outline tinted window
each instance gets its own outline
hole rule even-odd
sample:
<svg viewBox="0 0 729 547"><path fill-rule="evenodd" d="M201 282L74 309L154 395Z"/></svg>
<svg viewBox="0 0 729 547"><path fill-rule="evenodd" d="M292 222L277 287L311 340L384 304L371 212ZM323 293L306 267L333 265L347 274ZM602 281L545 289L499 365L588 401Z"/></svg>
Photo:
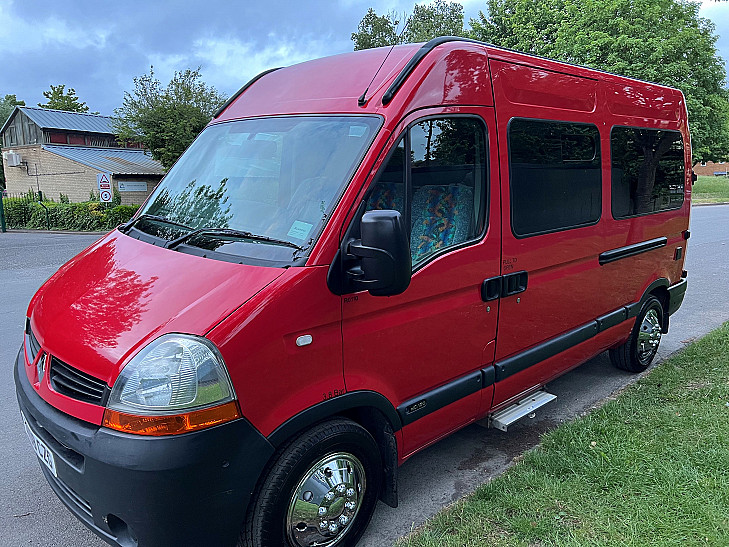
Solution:
<svg viewBox="0 0 729 547"><path fill-rule="evenodd" d="M684 182L685 178L683 144L681 134L677 132L623 127L614 127L611 133L612 180L612 213L615 218L621 218L676 208L682 205L684 197Z"/></svg>
<svg viewBox="0 0 729 547"><path fill-rule="evenodd" d="M515 235L525 236L567 229L595 223L601 216L601 178L599 132L595 125L516 119L509 124L509 154L511 185L511 204L512 228Z"/></svg>
<svg viewBox="0 0 729 547"><path fill-rule="evenodd" d="M485 220L486 143L484 125L475 118L457 117L426 120L413 125L403 137L380 172L368 198L367 209L395 209L403 213L411 228L410 240L412 261L415 266L441 250L475 238L483 229Z"/></svg>

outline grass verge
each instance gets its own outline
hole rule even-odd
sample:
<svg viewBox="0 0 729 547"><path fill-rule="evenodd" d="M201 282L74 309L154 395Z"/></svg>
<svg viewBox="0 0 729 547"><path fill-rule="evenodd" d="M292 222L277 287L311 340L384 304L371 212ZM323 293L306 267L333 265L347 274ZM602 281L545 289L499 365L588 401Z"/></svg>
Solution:
<svg viewBox="0 0 729 547"><path fill-rule="evenodd" d="M591 545L652 546L729 545L729 322L655 368L651 373L600 408L545 435L540 446L526 454L518 464L471 495L436 515L414 534L398 542L399 547Z"/></svg>
<svg viewBox="0 0 729 547"><path fill-rule="evenodd" d="M729 178L725 177L699 176L697 181L692 188L692 203L708 203L729 202Z"/></svg>

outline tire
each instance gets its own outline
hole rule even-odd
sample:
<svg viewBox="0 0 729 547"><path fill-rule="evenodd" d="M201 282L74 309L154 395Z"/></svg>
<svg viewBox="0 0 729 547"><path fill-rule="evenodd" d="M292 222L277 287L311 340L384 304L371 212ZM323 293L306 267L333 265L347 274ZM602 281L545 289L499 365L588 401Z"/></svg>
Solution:
<svg viewBox="0 0 729 547"><path fill-rule="evenodd" d="M333 419L319 424L294 439L279 450L268 467L253 497L243 529L240 535L239 547L303 547L313 545L325 547L354 546L370 522L379 495L383 466L378 446L367 430L352 421L344 419Z"/></svg>
<svg viewBox="0 0 729 547"><path fill-rule="evenodd" d="M657 352L661 337L664 311L660 301L655 296L649 296L644 303L636 319L635 324L627 341L620 346L609 351L610 358L614 366L620 369L636 373L645 371L653 360Z"/></svg>

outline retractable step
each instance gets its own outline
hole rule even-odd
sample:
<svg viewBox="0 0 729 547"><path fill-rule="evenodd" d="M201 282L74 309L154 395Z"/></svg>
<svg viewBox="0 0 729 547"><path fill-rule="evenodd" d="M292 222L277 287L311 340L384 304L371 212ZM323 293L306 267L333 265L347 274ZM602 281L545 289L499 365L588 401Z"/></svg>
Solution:
<svg viewBox="0 0 729 547"><path fill-rule="evenodd" d="M531 395L504 409L495 413L491 417L491 426L499 429L503 431L507 431L508 427L520 419L530 414L539 408L556 399L557 396L543 391L539 391Z"/></svg>

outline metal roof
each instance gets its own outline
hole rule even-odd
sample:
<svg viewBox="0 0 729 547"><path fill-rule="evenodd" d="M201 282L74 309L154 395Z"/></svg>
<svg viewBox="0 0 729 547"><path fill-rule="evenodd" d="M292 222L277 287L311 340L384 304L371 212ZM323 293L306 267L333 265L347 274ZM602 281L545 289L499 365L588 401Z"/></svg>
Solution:
<svg viewBox="0 0 729 547"><path fill-rule="evenodd" d="M143 150L139 149L120 149L100 148L54 145L43 145L43 149L63 157L100 171L117 175L121 174L138 175L164 175L165 171L160 162L154 159Z"/></svg>
<svg viewBox="0 0 729 547"><path fill-rule="evenodd" d="M0 132L4 131L6 127L14 116L16 111L21 111L31 119L32 121L43 129L54 129L74 131L80 131L90 133L115 134L111 126L112 117L91 114L63 111L33 107L19 106L11 115L3 126Z"/></svg>

